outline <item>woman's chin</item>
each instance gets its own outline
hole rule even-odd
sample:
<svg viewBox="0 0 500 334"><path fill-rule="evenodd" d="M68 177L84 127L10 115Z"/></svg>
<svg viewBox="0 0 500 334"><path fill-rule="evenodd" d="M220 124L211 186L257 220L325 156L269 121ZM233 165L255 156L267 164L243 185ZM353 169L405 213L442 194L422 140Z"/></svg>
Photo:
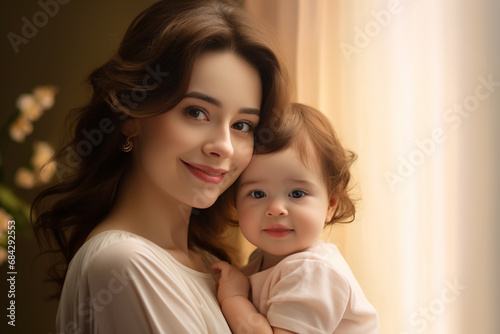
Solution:
<svg viewBox="0 0 500 334"><path fill-rule="evenodd" d="M218 196L207 196L202 198L200 197L193 201L190 206L194 208L201 209L206 209L210 207L214 204L217 199Z"/></svg>
<svg viewBox="0 0 500 334"><path fill-rule="evenodd" d="M184 202L194 208L203 209L208 208L213 205L221 194L223 190L219 187L207 187L202 189L196 188L192 194L192 197L188 199L188 200Z"/></svg>
<svg viewBox="0 0 500 334"><path fill-rule="evenodd" d="M215 202L211 202L211 204L203 205L201 205L193 206L194 209L206 209L212 206Z"/></svg>

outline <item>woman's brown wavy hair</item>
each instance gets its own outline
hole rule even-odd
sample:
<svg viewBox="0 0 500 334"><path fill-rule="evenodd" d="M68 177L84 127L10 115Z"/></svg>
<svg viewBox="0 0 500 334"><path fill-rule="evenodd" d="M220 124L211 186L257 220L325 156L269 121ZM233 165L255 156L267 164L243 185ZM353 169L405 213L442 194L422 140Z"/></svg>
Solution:
<svg viewBox="0 0 500 334"><path fill-rule="evenodd" d="M279 55L275 47L276 43L257 21L237 7L218 0L164 0L151 6L134 19L127 31L115 56L109 61L91 73L89 80L93 90L90 103L72 112L72 132L70 142L56 154L58 182L42 191L35 200L32 207L32 218L38 241L45 252L62 254L61 260L53 265L49 272L49 279L58 283L58 297L66 274L67 266L90 232L111 211L122 177L131 165L131 155L120 151L119 147L125 138L119 129L123 121L129 117L138 118L150 117L170 110L179 103L187 89L194 61L202 53L210 51L229 51L243 58L258 70L262 83L261 119L254 135L258 143L259 128L267 128L272 115L279 118L288 99L286 75ZM222 259L229 260L226 245L220 237L226 225L212 219L204 210L193 210L189 227L189 246L206 250Z"/></svg>

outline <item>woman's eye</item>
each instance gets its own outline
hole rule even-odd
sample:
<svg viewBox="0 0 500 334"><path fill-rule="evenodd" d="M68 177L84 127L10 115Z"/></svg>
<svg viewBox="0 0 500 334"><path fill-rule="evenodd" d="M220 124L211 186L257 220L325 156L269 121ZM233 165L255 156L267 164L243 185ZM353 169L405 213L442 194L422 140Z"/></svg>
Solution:
<svg viewBox="0 0 500 334"><path fill-rule="evenodd" d="M293 190L290 194L289 196L293 198L301 198L305 196L307 194L304 191L300 190Z"/></svg>
<svg viewBox="0 0 500 334"><path fill-rule="evenodd" d="M233 129L243 132L252 132L254 129L254 127L252 123L247 121L241 121L243 122L238 122L232 125Z"/></svg>
<svg viewBox="0 0 500 334"><path fill-rule="evenodd" d="M191 118L198 120L208 120L207 114L205 110L202 108L194 106L189 107L185 108L185 113Z"/></svg>
<svg viewBox="0 0 500 334"><path fill-rule="evenodd" d="M264 192L262 191L257 190L255 191L250 192L250 195L255 198L260 199L258 198L262 198L266 196Z"/></svg>

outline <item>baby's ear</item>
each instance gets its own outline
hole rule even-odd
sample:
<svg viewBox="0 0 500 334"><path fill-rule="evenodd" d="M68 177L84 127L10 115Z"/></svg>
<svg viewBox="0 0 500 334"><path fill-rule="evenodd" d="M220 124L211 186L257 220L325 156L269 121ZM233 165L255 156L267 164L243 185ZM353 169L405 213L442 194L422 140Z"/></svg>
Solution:
<svg viewBox="0 0 500 334"><path fill-rule="evenodd" d="M338 195L334 195L330 197L329 204L325 221L325 223L329 223L332 219L335 212L336 211L339 199L339 197Z"/></svg>
<svg viewBox="0 0 500 334"><path fill-rule="evenodd" d="M139 131L138 120L134 118L127 118L120 126L120 130L124 136L129 137L134 137L138 135Z"/></svg>

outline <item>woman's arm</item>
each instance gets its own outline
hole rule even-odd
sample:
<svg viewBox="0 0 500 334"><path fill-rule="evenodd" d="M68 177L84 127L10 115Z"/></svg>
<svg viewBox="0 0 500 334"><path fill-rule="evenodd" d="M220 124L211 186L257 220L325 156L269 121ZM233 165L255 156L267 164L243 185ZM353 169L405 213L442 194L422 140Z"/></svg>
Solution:
<svg viewBox="0 0 500 334"><path fill-rule="evenodd" d="M249 282L245 275L236 268L228 263L220 260L212 265L213 270L221 273L217 295L223 313L233 333L247 333L252 332L259 333L288 334L293 332L284 329L273 327L269 324L268 320L261 314L257 310L248 298L249 292Z"/></svg>

